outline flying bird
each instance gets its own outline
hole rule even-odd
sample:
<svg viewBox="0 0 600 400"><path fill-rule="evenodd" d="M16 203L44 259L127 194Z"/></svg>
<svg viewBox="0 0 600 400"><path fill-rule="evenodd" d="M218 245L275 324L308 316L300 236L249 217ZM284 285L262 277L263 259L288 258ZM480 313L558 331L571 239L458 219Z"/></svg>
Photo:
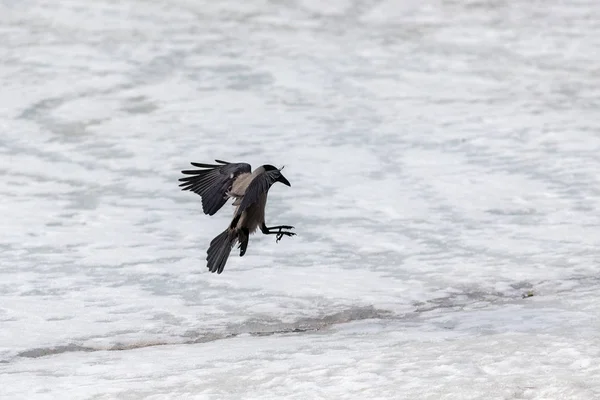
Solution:
<svg viewBox="0 0 600 400"><path fill-rule="evenodd" d="M182 173L188 176L179 179L183 191L191 191L201 196L203 212L211 216L221 209L229 198L233 198L235 209L233 218L227 229L213 239L207 251L207 266L210 272L221 274L234 245L239 242L240 258L246 253L250 234L254 233L259 228L264 235L276 235L276 243L284 236L292 236L296 234L291 231L293 226L283 225L267 227L265 221L265 208L268 190L277 181L291 187L290 182L282 175L281 170L269 164L256 168L252 173L250 164L244 163L231 163L219 160L214 160L219 164L190 163L195 167L202 168L195 170L183 170Z"/></svg>

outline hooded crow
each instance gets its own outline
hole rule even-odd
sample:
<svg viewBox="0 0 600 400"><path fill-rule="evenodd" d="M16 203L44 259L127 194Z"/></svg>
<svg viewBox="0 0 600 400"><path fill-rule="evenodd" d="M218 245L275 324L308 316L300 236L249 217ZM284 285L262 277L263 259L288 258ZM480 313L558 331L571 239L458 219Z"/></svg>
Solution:
<svg viewBox="0 0 600 400"><path fill-rule="evenodd" d="M263 234L275 234L277 243L284 236L292 236L296 234L291 231L293 226L284 225L267 227L265 223L265 209L268 190L277 181L291 187L290 182L285 178L279 169L271 165L264 165L257 168L252 172L249 163L231 163L219 160L214 160L219 164L190 163L195 167L202 168L195 170L183 170L182 173L187 176L179 179L182 190L189 190L201 196L203 210L206 215L213 215L231 198L235 199L232 206L236 206L233 218L227 229L213 239L207 252L207 266L210 272L220 274L223 270L234 244L239 243L240 257L244 255L248 246L249 236L259 228Z"/></svg>

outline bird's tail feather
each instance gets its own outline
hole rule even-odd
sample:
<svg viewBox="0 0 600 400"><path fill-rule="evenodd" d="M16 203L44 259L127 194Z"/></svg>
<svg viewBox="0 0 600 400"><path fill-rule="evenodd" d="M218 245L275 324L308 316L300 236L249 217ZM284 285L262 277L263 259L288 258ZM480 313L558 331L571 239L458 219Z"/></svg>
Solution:
<svg viewBox="0 0 600 400"><path fill-rule="evenodd" d="M237 237L236 233L227 229L212 240L207 253L207 259L208 263L207 266L210 272L220 274L224 268L232 248L236 241Z"/></svg>

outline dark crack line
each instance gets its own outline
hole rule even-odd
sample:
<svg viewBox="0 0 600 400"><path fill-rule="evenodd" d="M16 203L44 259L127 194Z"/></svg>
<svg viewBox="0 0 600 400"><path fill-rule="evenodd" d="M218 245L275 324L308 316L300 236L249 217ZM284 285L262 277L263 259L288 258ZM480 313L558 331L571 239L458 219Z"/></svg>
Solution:
<svg viewBox="0 0 600 400"><path fill-rule="evenodd" d="M174 345L206 343L219 340L230 339L243 335L248 335L258 337L291 334L313 333L340 324L369 319L388 319L394 316L390 311L378 309L371 306L350 309L319 318L307 318L291 323L256 321L247 321L237 326L230 327L228 332L217 333L197 332L192 332L185 335L193 338L188 340L168 342L154 341L124 344L118 344L105 348L95 347L72 344L30 349L20 352L14 357L10 359L0 360L0 363L9 363L18 358L38 358L66 353L77 352L122 351L161 346Z"/></svg>
<svg viewBox="0 0 600 400"><path fill-rule="evenodd" d="M151 341L125 344L118 343L106 348L86 346L71 344L25 350L8 359L0 360L0 364L7 364L18 358L38 358L72 352L124 351L161 346L194 344L205 343L234 338L244 335L259 337L292 334L315 333L334 326L367 319L386 320L412 320L418 318L423 314L442 309L452 312L464 311L468 306L478 303L497 304L512 304L528 300L522 297L522 289L530 289L548 281L542 281L534 284L527 282L520 282L514 286L515 292L506 294L501 292L471 291L456 293L443 297L431 299L423 303L415 303L414 311L401 314L396 314L388 310L378 309L372 306L353 308L318 318L305 318L287 324L280 321L249 320L239 325L229 326L226 331L217 333L194 331L184 334L189 340L174 341L170 342L162 341ZM574 277L570 280L577 280L589 279L589 277Z"/></svg>

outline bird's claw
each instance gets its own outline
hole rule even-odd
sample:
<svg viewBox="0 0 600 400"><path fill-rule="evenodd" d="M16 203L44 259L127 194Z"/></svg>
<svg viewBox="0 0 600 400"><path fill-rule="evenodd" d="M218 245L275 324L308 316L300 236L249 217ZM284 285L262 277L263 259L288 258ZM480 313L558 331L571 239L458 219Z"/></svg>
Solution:
<svg viewBox="0 0 600 400"><path fill-rule="evenodd" d="M293 236L297 234L293 232L281 231L280 229L280 231L276 236L276 243L277 243L281 240L284 235L289 236Z"/></svg>

